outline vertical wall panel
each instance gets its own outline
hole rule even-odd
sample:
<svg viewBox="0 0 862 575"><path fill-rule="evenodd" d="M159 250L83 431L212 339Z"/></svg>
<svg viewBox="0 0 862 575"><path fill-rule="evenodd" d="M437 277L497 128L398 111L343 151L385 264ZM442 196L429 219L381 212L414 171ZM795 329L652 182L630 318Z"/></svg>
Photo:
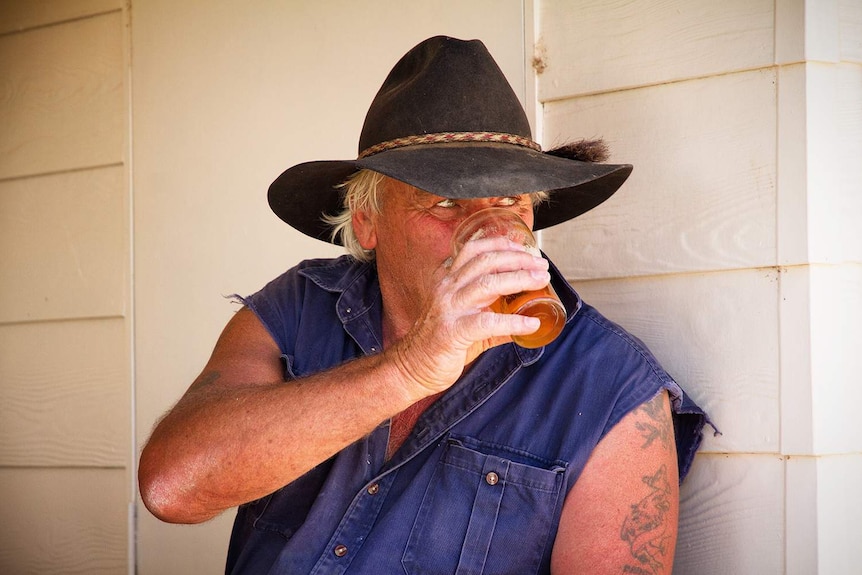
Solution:
<svg viewBox="0 0 862 575"><path fill-rule="evenodd" d="M812 386L812 359L810 351L812 343L811 284L809 266L801 265L779 268L780 286L779 309L780 379L781 454L814 456L814 416L812 408L814 393Z"/></svg>
<svg viewBox="0 0 862 575"><path fill-rule="evenodd" d="M839 0L839 20L841 44L841 60L849 62L862 63L862 3L857 0Z"/></svg>
<svg viewBox="0 0 862 575"><path fill-rule="evenodd" d="M858 451L852 455L819 457L817 479L819 544L818 573L827 574L853 574L861 572L858 554L859 543L862 539L862 499L859 495L860 478L862 478L862 453Z"/></svg>
<svg viewBox="0 0 862 575"><path fill-rule="evenodd" d="M777 94L777 141L782 144L776 148L777 163L776 176L777 180L776 199L776 230L777 262L782 265L803 265L808 262L809 246L808 199L808 182L806 95L806 65L801 63L779 67L777 74L778 87Z"/></svg>
<svg viewBox="0 0 862 575"><path fill-rule="evenodd" d="M862 64L824 64L815 62L806 65L806 99L808 167L807 183L811 192L808 199L808 229L810 237L809 261L819 263L862 262L862 234L859 230L859 223L862 218Z"/></svg>
<svg viewBox="0 0 862 575"><path fill-rule="evenodd" d="M819 550L815 542L818 537L818 483L817 476L818 457L785 456L785 511L786 557L784 574L789 575L809 575L818 573L817 566Z"/></svg>
<svg viewBox="0 0 862 575"><path fill-rule="evenodd" d="M846 264L837 266L811 266L811 321L812 403L815 452L819 454L862 454L862 426L858 423L860 407L862 403L862 313L862 264ZM862 474L857 478L862 482Z"/></svg>

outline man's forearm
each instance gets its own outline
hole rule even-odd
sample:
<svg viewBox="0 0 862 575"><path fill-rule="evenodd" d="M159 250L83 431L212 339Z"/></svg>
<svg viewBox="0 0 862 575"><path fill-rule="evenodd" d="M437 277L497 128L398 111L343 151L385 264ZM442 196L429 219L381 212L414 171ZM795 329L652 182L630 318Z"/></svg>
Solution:
<svg viewBox="0 0 862 575"><path fill-rule="evenodd" d="M225 385L218 370L206 370L174 409L159 423L141 456L139 475L144 502L155 515L167 522L194 523L205 521L236 505L259 498L285 485L350 444L371 432L380 423L411 405L417 399L408 394L398 370L385 354L355 360L331 370L304 379L260 385Z"/></svg>

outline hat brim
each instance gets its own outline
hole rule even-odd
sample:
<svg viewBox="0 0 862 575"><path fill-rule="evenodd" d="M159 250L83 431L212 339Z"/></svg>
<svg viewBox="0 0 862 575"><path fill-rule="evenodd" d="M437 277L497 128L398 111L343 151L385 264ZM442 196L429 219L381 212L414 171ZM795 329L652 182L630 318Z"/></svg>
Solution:
<svg viewBox="0 0 862 575"><path fill-rule="evenodd" d="M540 191L551 192L549 201L536 206L534 229L540 230L572 219L596 207L614 194L632 172L632 165L593 163L561 158L510 144L468 142L419 145L393 149L358 160L313 161L296 165L282 173L270 186L268 196L270 207L284 221L304 234L331 243L331 227L322 220L323 215L337 215L342 209L343 191L337 187L359 169L371 169L436 195L449 198L479 198L516 195Z"/></svg>

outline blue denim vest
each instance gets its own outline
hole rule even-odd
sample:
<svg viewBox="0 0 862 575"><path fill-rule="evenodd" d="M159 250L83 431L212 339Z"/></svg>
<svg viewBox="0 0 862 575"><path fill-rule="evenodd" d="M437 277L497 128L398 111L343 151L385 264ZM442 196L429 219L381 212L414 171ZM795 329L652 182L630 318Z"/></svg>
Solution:
<svg viewBox="0 0 862 575"><path fill-rule="evenodd" d="M570 314L563 335L543 349L528 350L509 343L483 353L452 388L423 413L405 444L386 462L389 422L282 489L238 509L228 554L227 573L282 574L519 574L548 573L551 552L565 496L576 481L594 447L623 416L664 389L671 392L681 479L687 473L702 436L705 415L682 391L642 343L583 302L552 266L553 284ZM286 380L302 377L382 349L380 293L374 266L345 258L306 261L269 283L259 292L242 301L255 312L282 349Z"/></svg>

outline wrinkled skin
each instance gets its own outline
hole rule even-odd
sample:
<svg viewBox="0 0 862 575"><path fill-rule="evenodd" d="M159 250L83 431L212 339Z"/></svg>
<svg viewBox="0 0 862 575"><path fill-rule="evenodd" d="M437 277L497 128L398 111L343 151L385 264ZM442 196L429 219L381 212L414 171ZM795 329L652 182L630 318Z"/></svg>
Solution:
<svg viewBox="0 0 862 575"><path fill-rule="evenodd" d="M486 349L510 340L510 334L534 332L538 325L531 318L494 314L487 308L499 295L543 287L549 280L547 260L530 255L519 245L502 238L492 238L468 242L454 259L450 261L452 236L458 225L476 211L489 207L502 207L518 214L530 228L533 224L532 204L528 195L467 200L452 200L433 195L388 177L384 182L381 214L359 213L354 219L354 228L363 247L375 250L384 304L384 335L387 344L398 340L403 352L404 368L435 393L453 384L466 365Z"/></svg>

